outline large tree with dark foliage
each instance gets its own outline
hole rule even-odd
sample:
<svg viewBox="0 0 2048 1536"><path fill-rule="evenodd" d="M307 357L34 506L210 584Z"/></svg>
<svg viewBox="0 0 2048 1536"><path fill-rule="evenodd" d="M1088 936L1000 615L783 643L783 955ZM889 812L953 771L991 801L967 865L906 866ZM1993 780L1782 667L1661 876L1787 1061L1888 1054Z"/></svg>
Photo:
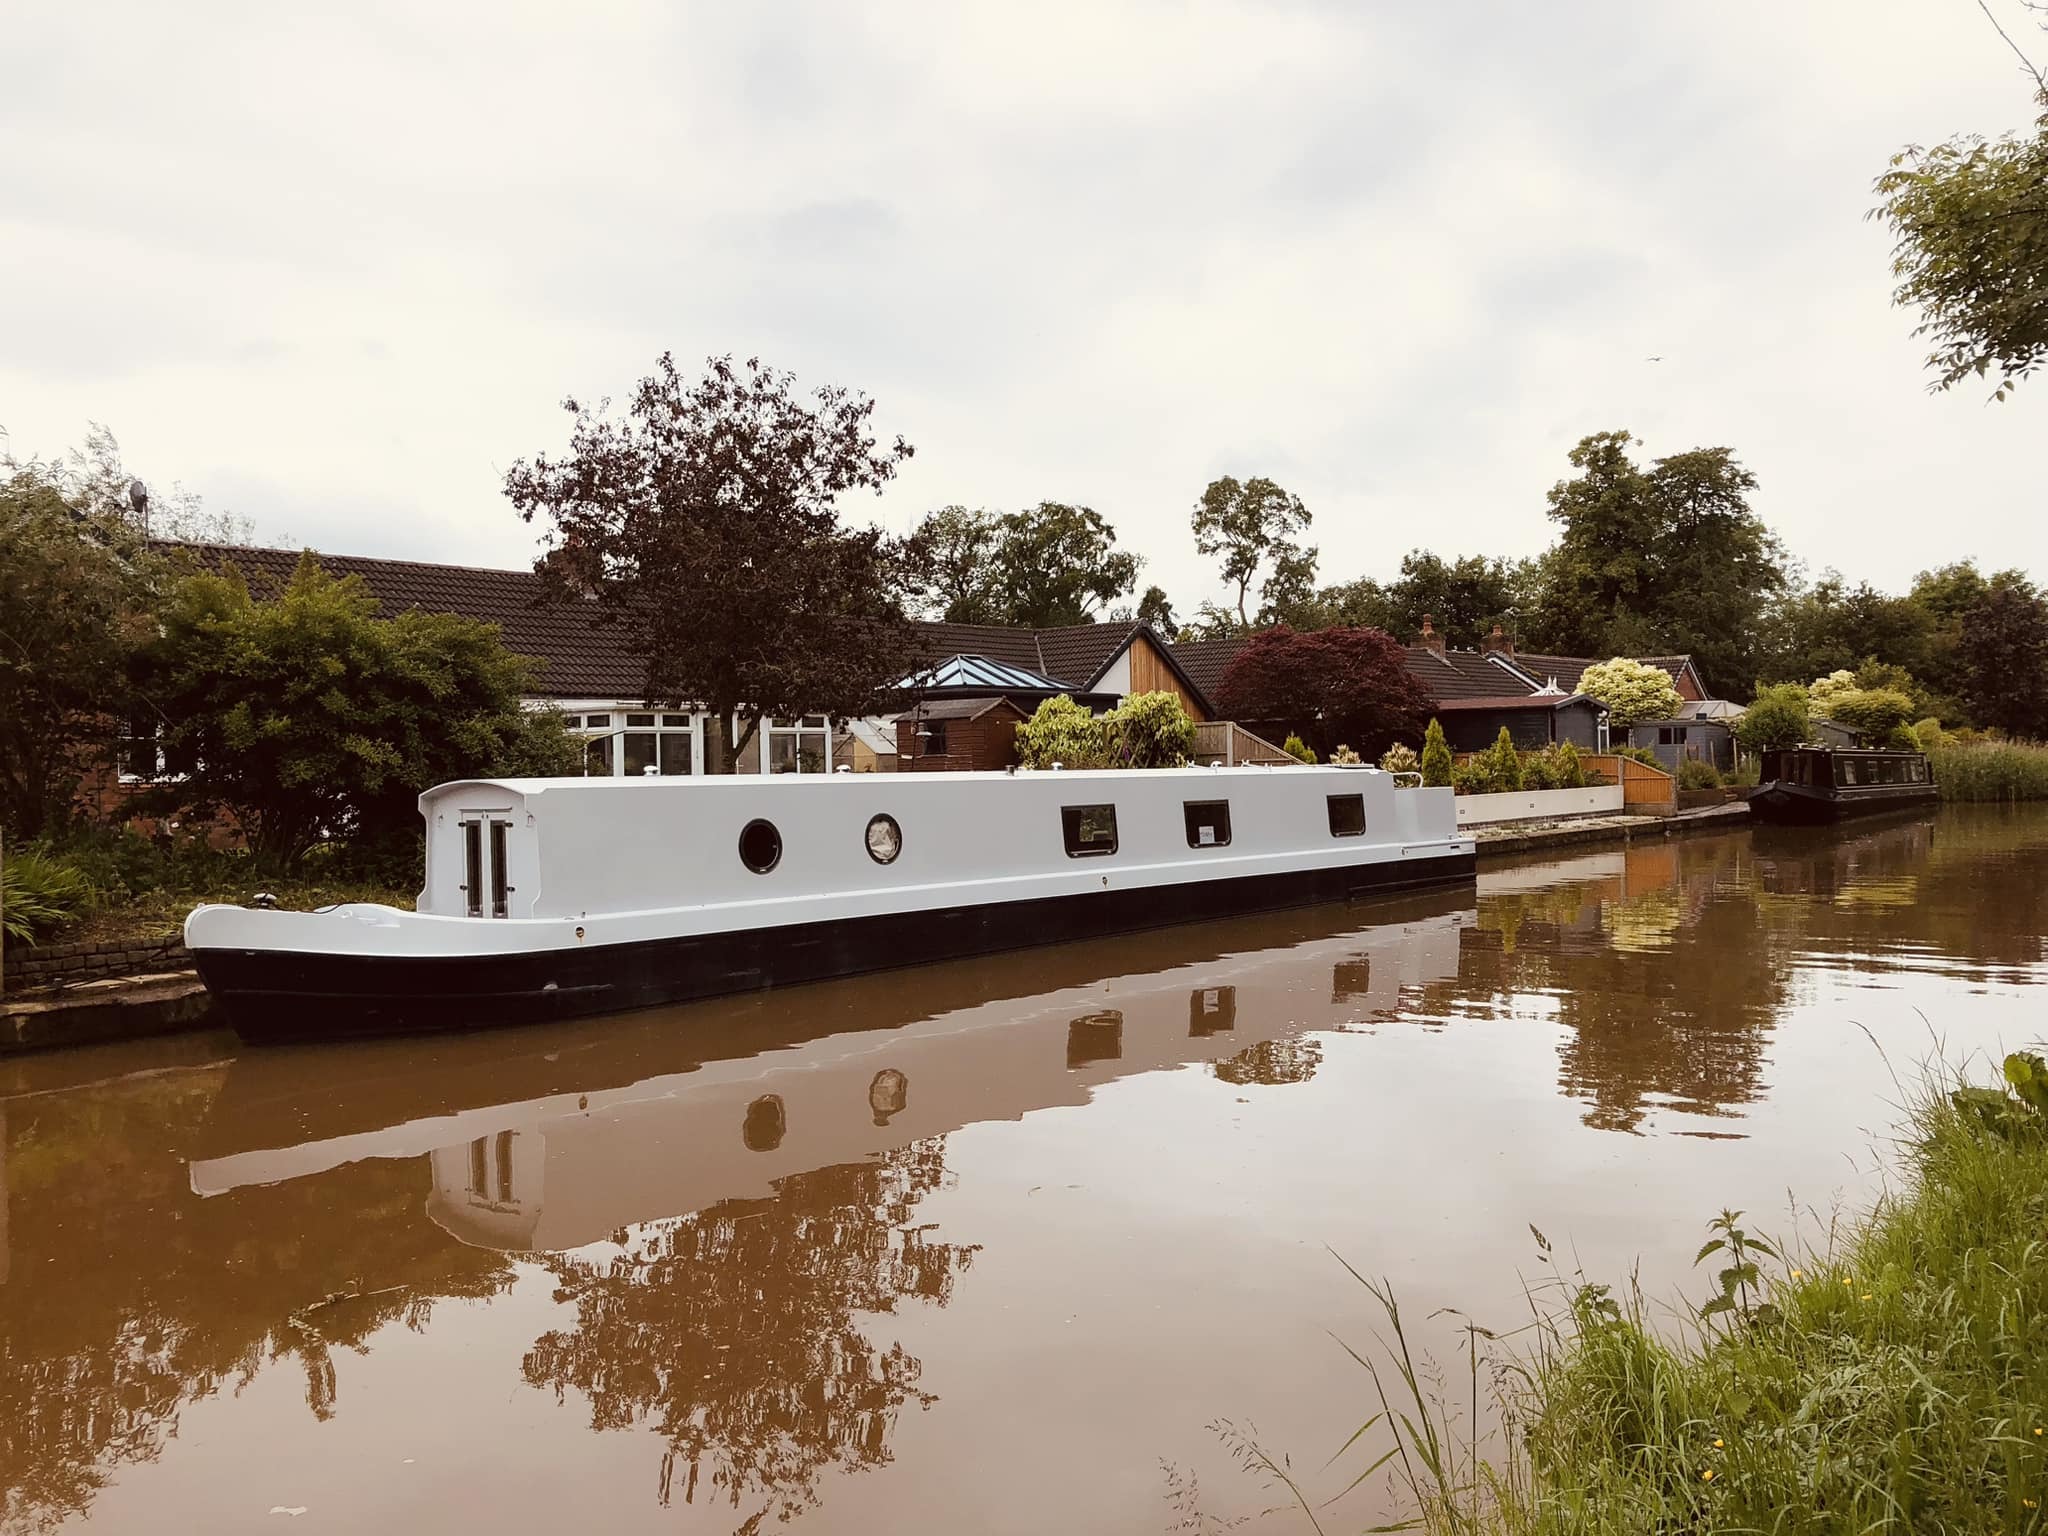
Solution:
<svg viewBox="0 0 2048 1536"><path fill-rule="evenodd" d="M1979 724L2030 737L2048 737L2048 604L2028 581L1996 578L1969 610L1965 623L1964 669L1968 702Z"/></svg>
<svg viewBox="0 0 2048 1536"><path fill-rule="evenodd" d="M1091 507L1047 501L1008 514L951 505L928 514L917 531L928 571L923 590L929 613L952 622L1017 625L1037 628L1079 625L1112 613L1111 604L1133 591L1143 558L1118 548L1115 529ZM1150 590L1145 602L1155 608L1164 601L1164 591Z"/></svg>
<svg viewBox="0 0 2048 1536"><path fill-rule="evenodd" d="M701 379L687 382L666 353L636 390L623 419L568 399L574 422L568 455L519 461L506 476L506 493L523 518L547 518L553 545L567 557L540 562L543 571L587 585L605 619L622 627L646 663L645 689L650 703L702 707L721 720L743 713L745 722L725 747L731 768L765 716L861 713L908 669L912 633L905 606L923 580L922 543L894 539L878 528L842 528L836 500L850 491L880 492L914 450L900 437L885 448L870 425L874 402L855 392L828 385L801 399L791 376L751 359L711 358Z"/></svg>
<svg viewBox="0 0 2048 1536"><path fill-rule="evenodd" d="M1339 744L1351 746L1372 760L1396 739L1418 737L1433 705L1430 696L1407 669L1401 645L1383 631L1369 628L1338 628L1305 633L1281 625L1254 636L1227 666L1213 697L1223 717L1284 724L1301 732L1324 756Z"/></svg>
<svg viewBox="0 0 2048 1536"><path fill-rule="evenodd" d="M1728 696L1747 688L1757 676L1759 624L1770 601L1786 582L1779 544L1747 504L1757 482L1726 447L1696 449L1639 466L1628 451L1634 439L1625 430L1588 435L1569 454L1577 476L1560 482L1549 492L1549 515L1561 525L1561 539L1543 560L1542 590L1531 648L1594 656L1689 653L1712 692Z"/></svg>
<svg viewBox="0 0 2048 1536"><path fill-rule="evenodd" d="M125 703L125 658L151 630L149 562L137 530L118 517L79 512L37 466L19 466L0 486L0 828L25 837L53 830L69 818L79 780L96 747L105 748L112 734L104 716Z"/></svg>

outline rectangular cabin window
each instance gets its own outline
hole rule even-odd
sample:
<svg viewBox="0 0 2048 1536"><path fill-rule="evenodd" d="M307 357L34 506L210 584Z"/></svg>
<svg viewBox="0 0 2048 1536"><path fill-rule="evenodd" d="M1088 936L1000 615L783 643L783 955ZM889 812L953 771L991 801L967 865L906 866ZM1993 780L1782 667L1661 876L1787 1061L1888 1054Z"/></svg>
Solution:
<svg viewBox="0 0 2048 1536"><path fill-rule="evenodd" d="M465 880L463 886L466 915L473 917L481 916L482 908L483 875L482 864L483 855L482 826L476 821L463 822Z"/></svg>
<svg viewBox="0 0 2048 1536"><path fill-rule="evenodd" d="M1362 836L1366 830L1366 820L1362 794L1327 796L1329 830L1332 837L1349 837Z"/></svg>
<svg viewBox="0 0 2048 1536"><path fill-rule="evenodd" d="M490 843L491 865L490 880L492 917L501 919L509 916L508 896L511 889L507 881L507 847L509 823L494 819L490 824Z"/></svg>
<svg viewBox="0 0 2048 1536"><path fill-rule="evenodd" d="M516 1132L509 1130L498 1132L495 1150L497 1197L499 1201L509 1203L514 1199L512 1159L512 1145Z"/></svg>
<svg viewBox="0 0 2048 1536"><path fill-rule="evenodd" d="M469 1191L479 1199L489 1199L490 1193L487 1139L482 1137L472 1139L469 1145Z"/></svg>
<svg viewBox="0 0 2048 1536"><path fill-rule="evenodd" d="M1065 848L1070 857L1079 857L1115 854L1118 846L1116 807L1112 804L1062 806Z"/></svg>
<svg viewBox="0 0 2048 1536"><path fill-rule="evenodd" d="M1680 727L1667 727L1659 727L1659 745L1673 745L1682 744L1685 739L1684 729Z"/></svg>
<svg viewBox="0 0 2048 1536"><path fill-rule="evenodd" d="M1231 841L1230 809L1228 801L1208 801L1204 802L1183 802L1187 842L1191 848L1217 847L1228 846Z"/></svg>
<svg viewBox="0 0 2048 1536"><path fill-rule="evenodd" d="M655 731L627 731L623 737L624 774L628 777L640 777L650 772L657 764L657 737Z"/></svg>

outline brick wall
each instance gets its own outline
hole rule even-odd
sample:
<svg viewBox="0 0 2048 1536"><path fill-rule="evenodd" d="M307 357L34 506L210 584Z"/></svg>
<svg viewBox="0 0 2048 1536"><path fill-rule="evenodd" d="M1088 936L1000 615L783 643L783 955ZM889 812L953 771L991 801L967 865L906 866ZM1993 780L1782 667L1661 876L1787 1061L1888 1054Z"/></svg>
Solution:
<svg viewBox="0 0 2048 1536"><path fill-rule="evenodd" d="M9 993L36 988L65 985L117 976L190 969L191 955L175 937L158 941L132 940L86 944L48 945L31 948L10 943L6 949L4 971L5 990Z"/></svg>

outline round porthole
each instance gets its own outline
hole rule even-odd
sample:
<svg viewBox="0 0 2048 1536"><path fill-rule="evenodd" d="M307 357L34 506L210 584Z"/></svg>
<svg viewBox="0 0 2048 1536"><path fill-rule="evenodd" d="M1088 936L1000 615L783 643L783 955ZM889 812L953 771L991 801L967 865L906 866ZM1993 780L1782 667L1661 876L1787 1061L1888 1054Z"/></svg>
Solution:
<svg viewBox="0 0 2048 1536"><path fill-rule="evenodd" d="M902 838L899 825L891 815L878 814L868 822L864 839L868 853L877 863L885 865L893 863L901 852Z"/></svg>
<svg viewBox="0 0 2048 1536"><path fill-rule="evenodd" d="M738 850L743 863L752 871L758 874L769 873L778 864L782 851L782 841L777 827L765 820L757 819L748 823L740 835Z"/></svg>

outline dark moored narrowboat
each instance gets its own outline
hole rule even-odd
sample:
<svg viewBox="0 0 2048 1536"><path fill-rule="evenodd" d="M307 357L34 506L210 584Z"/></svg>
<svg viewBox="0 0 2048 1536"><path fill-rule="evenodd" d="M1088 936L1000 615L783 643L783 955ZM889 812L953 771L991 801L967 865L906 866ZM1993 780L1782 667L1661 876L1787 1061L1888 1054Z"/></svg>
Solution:
<svg viewBox="0 0 2048 1536"><path fill-rule="evenodd" d="M1759 785L1747 799L1753 817L1774 822L1823 823L1861 815L1931 806L1938 797L1927 757L1920 752L1805 747L1764 752Z"/></svg>

